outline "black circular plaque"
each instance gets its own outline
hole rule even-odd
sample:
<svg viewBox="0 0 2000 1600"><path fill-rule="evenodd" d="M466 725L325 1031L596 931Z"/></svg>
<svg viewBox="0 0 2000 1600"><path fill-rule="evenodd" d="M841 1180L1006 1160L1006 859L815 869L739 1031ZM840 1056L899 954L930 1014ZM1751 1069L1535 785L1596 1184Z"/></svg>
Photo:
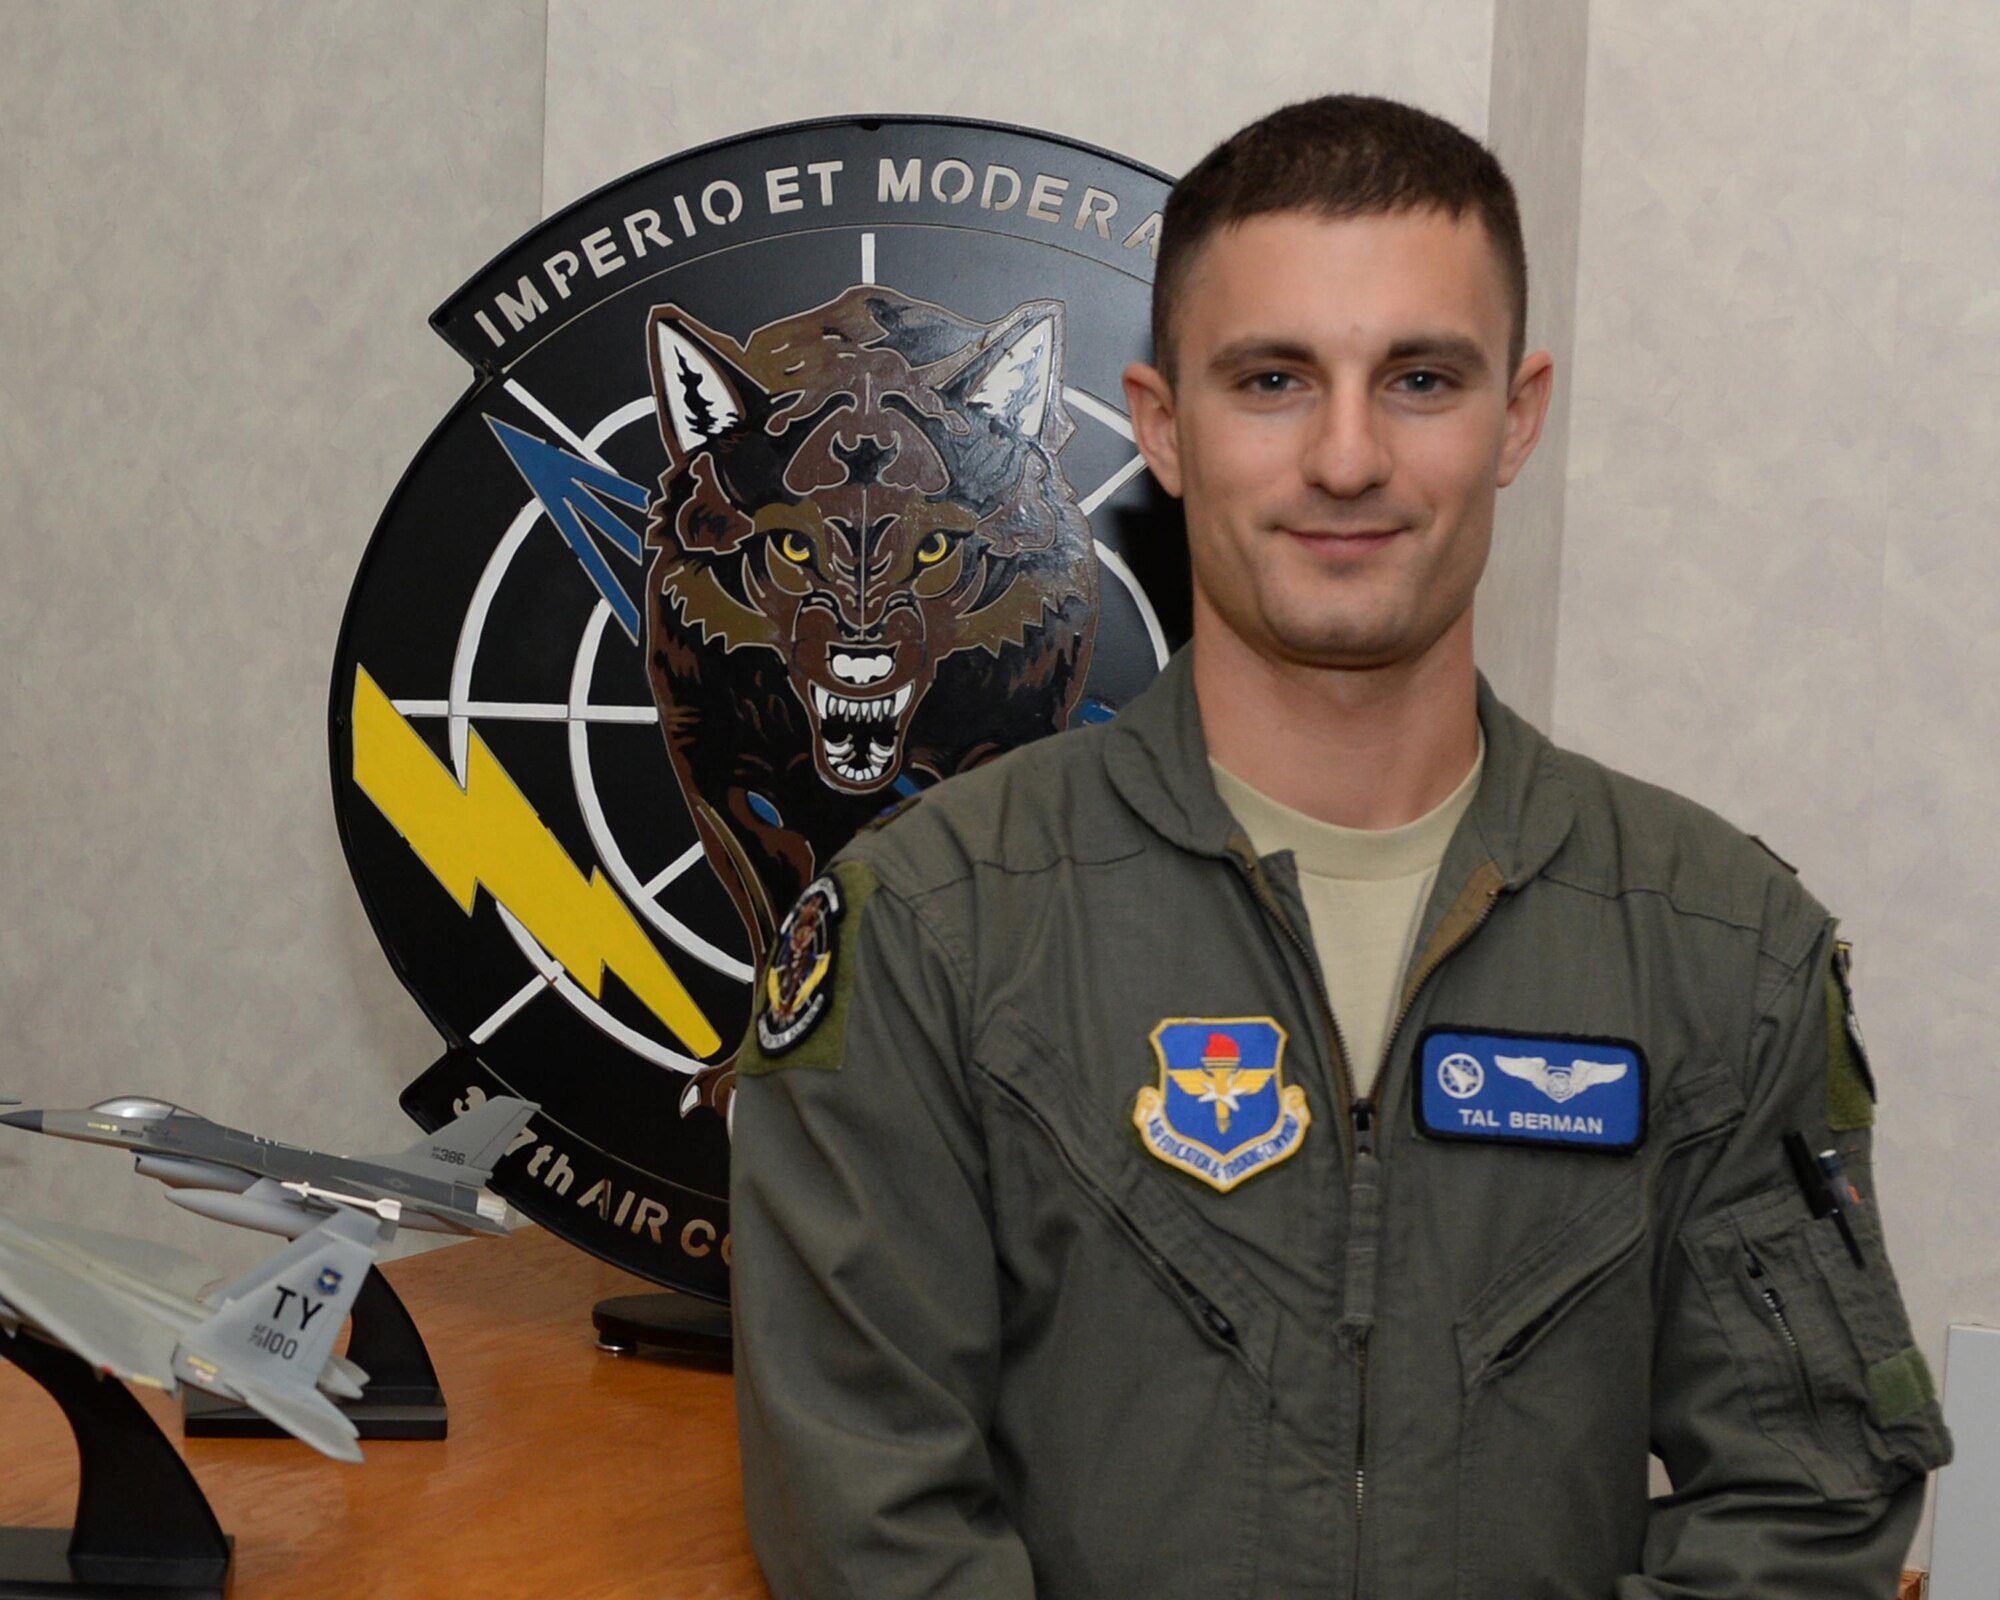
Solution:
<svg viewBox="0 0 2000 1600"><path fill-rule="evenodd" d="M729 1069L780 918L855 829L890 806L1030 738L1117 713L1187 633L1186 555L1176 513L1144 475L1122 406L1121 369L1144 356L1164 175L1112 155L1031 130L951 120L881 117L802 124L748 134L643 168L569 208L505 251L431 318L476 376L406 471L362 559L339 642L329 709L335 807L351 870L392 965L447 1041L444 1057L405 1090L404 1106L427 1127L496 1092L524 1095L542 1108L494 1176L495 1191L559 1235L654 1282L726 1300Z"/></svg>

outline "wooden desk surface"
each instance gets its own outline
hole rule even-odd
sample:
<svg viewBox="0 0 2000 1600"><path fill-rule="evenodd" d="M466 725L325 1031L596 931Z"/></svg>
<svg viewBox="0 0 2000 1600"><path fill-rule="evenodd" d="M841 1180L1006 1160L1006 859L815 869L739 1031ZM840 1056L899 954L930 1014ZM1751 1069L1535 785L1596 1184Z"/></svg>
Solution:
<svg viewBox="0 0 2000 1600"><path fill-rule="evenodd" d="M236 1547L231 1600L434 1600L443 1596L733 1600L767 1596L743 1528L731 1377L644 1358L615 1358L595 1350L588 1313L596 1299L651 1287L530 1227L504 1239L459 1244L389 1264L388 1275L423 1330L451 1407L450 1438L441 1442L364 1441L365 1465L341 1465L292 1440L181 1440L177 1402L142 1397L183 1453ZM67 1525L74 1512L76 1458L60 1411L28 1377L0 1360L0 1525Z"/></svg>

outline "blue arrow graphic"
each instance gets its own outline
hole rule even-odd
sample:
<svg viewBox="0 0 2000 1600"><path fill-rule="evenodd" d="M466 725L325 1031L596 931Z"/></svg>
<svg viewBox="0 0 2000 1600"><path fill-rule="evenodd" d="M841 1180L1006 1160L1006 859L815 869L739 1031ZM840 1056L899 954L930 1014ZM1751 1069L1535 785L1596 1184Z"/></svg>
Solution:
<svg viewBox="0 0 2000 1600"><path fill-rule="evenodd" d="M591 535L593 529L634 562L643 559L642 538L598 499L599 494L628 507L643 509L651 498L647 489L614 472L531 435L489 414L485 418L504 450L608 604L627 636L638 642L640 617L638 607L621 585Z"/></svg>

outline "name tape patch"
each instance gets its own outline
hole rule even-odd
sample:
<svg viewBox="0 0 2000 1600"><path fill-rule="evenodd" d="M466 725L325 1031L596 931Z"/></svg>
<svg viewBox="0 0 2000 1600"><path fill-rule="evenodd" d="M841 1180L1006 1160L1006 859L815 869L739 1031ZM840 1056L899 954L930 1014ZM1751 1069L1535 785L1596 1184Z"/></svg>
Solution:
<svg viewBox="0 0 2000 1600"><path fill-rule="evenodd" d="M1614 1039L1485 1031L1443 1026L1428 1029L1420 1040L1415 1084L1415 1115L1419 1130L1435 1138L1481 1141L1623 1154L1639 1149L1645 1138L1648 1097L1646 1057L1635 1043Z"/></svg>

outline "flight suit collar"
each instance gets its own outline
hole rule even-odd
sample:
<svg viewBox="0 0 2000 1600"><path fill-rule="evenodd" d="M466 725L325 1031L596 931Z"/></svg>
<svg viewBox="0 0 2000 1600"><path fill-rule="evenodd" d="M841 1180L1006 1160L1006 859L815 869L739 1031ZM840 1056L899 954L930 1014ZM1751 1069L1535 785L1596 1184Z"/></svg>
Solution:
<svg viewBox="0 0 2000 1600"><path fill-rule="evenodd" d="M1111 784L1139 817L1170 843L1196 854L1226 858L1242 831L1214 788L1194 685L1191 646L1177 651L1153 683L1122 711L1108 731L1104 757ZM1439 871L1440 888L1462 882L1490 861L1509 888L1517 888L1545 866L1566 837L1575 819L1574 800L1555 766L1556 749L1548 739L1500 701L1482 674L1478 683L1478 713L1487 741L1485 769L1476 796L1453 838Z"/></svg>

